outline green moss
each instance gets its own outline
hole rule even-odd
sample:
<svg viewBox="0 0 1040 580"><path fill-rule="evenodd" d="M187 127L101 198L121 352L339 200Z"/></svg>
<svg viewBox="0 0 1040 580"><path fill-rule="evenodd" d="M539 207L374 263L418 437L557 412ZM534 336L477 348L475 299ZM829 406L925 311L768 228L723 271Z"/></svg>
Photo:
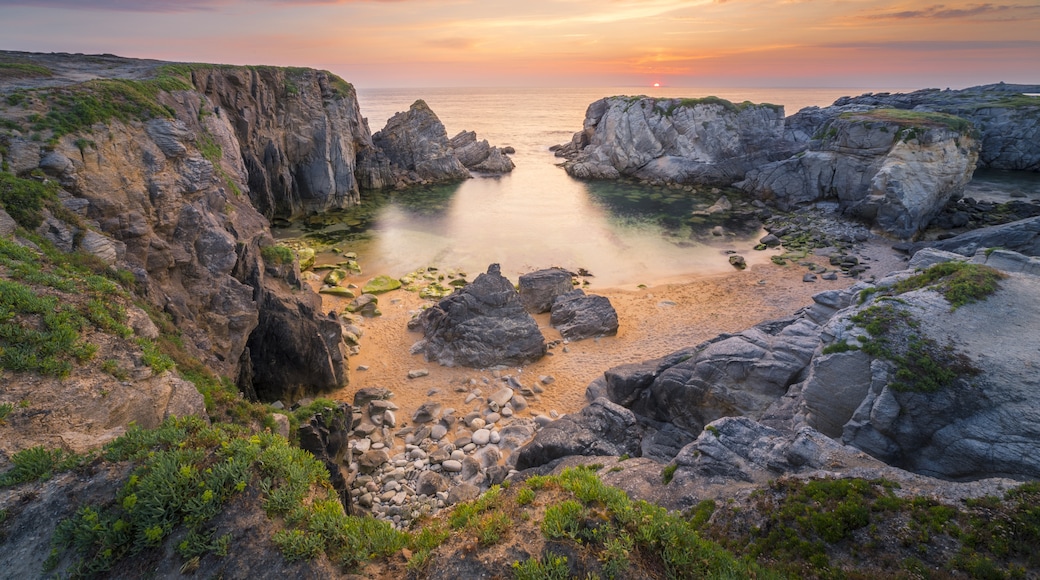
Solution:
<svg viewBox="0 0 1040 580"><path fill-rule="evenodd" d="M931 288L942 294L950 303L953 310L965 305L984 300L1000 288L1000 280L1007 279L1007 275L989 266L957 261L952 261L933 265L922 273L897 283L893 289L897 294L924 288Z"/></svg>
<svg viewBox="0 0 1040 580"><path fill-rule="evenodd" d="M272 245L261 248L261 255L265 262L276 265L285 265L292 264L295 260L295 256L289 247L281 245Z"/></svg>
<svg viewBox="0 0 1040 580"><path fill-rule="evenodd" d="M662 473L662 480L665 485L669 484L673 478L678 466L677 464L669 464L663 468Z"/></svg>
<svg viewBox="0 0 1040 580"><path fill-rule="evenodd" d="M36 78L53 76L53 71L45 66L29 63L0 63L0 80L9 80L21 78Z"/></svg>

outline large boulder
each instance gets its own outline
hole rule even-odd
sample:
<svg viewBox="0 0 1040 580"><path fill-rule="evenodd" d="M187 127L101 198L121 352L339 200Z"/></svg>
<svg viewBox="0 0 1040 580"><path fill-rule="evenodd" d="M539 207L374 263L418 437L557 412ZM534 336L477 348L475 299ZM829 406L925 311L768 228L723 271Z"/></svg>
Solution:
<svg viewBox="0 0 1040 580"><path fill-rule="evenodd" d="M406 173L410 181L443 182L460 181L470 177L469 171L453 152L444 126L436 115L423 100L418 100L405 112L398 113L388 120L387 125L373 136L373 143L384 152L393 166Z"/></svg>
<svg viewBox="0 0 1040 580"><path fill-rule="evenodd" d="M601 397L578 413L566 415L542 428L531 441L516 453L516 469L522 470L543 465L563 457L578 455L619 455L640 456L642 430L635 415L632 411Z"/></svg>
<svg viewBox="0 0 1040 580"><path fill-rule="evenodd" d="M1040 216L1000 225L996 225L978 229L944 240L931 244L932 248L953 252L967 256L973 256L978 250L988 248L1001 248L1029 256L1040 256Z"/></svg>
<svg viewBox="0 0 1040 580"><path fill-rule="evenodd" d="M698 183L728 185L743 178L746 172L757 165L786 157L789 152L782 142L784 113L782 106L747 103L736 104L714 97L699 99L666 99L615 96L596 101L588 107L583 130L575 134L570 143L556 153L571 159L564 165L569 175L584 179L615 179L626 177L677 183Z"/></svg>
<svg viewBox="0 0 1040 580"><path fill-rule="evenodd" d="M618 330L618 314L606 297L597 295L587 295L579 288L556 298L551 309L550 324L559 331L565 340L579 340L592 337L616 335Z"/></svg>
<svg viewBox="0 0 1040 580"><path fill-rule="evenodd" d="M521 365L540 359L546 353L546 344L535 320L526 312L512 283L501 274L499 264L493 264L470 284L423 312L409 327L423 332L424 339L418 347L428 360L447 366L465 366L475 368L485 368L497 365Z"/></svg>
<svg viewBox="0 0 1040 580"><path fill-rule="evenodd" d="M746 179L736 185L760 198L786 207L823 200L835 200L846 214L858 217L902 238L908 238L921 231L955 194L960 193L971 178L978 159L979 143L970 123L948 115L880 109L870 111L845 113L830 120L821 127L807 150L785 160L768 164L749 172Z"/></svg>
<svg viewBox="0 0 1040 580"><path fill-rule="evenodd" d="M569 272L560 268L549 268L521 275L519 279L519 288L520 298L524 306L529 312L537 314L550 311L554 301L557 297L570 292L573 288L572 281L573 275Z"/></svg>

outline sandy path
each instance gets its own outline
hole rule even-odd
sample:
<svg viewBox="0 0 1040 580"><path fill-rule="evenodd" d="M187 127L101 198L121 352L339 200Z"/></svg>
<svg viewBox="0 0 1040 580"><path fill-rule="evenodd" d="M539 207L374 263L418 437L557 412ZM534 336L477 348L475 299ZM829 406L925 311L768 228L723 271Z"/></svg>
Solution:
<svg viewBox="0 0 1040 580"><path fill-rule="evenodd" d="M587 292L607 296L619 313L619 335L558 345L548 352L552 354L535 363L494 373L486 370L442 367L408 351L422 335L405 330L408 320L426 302L417 295L400 289L380 296L381 317L356 321L363 330L359 355L350 358L350 386L330 396L350 403L356 391L366 387L385 387L394 393L393 401L400 406L399 422L407 423L415 409L430 398L459 411L476 410L476 403L464 405L465 396L476 387L489 394L487 384L496 385L496 375L514 375L524 386L533 386L542 375L554 377L538 401L531 401L531 406L519 416L530 416L555 410L561 414L577 411L585 405L584 392L590 382L614 365L648 360L703 341L723 332L736 332L763 321L783 317L812 302L811 296L820 291L847 287L854 281L842 275L836 281L803 282L804 267L767 264L754 265L747 270L707 277L692 275L638 290L587 287ZM901 267L902 259L884 245L880 244L870 252L873 275L879 275ZM561 338L548 324L548 313L536 317L548 342ZM324 295L325 309L342 311L348 301ZM428 369L429 376L408 380L408 372L417 369ZM825 266L826 260L818 257L810 259Z"/></svg>

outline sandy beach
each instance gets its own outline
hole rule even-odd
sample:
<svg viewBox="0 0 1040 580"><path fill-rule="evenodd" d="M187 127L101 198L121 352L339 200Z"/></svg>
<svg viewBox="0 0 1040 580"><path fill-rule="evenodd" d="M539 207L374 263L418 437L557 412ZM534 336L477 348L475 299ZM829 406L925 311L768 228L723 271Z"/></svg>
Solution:
<svg viewBox="0 0 1040 580"><path fill-rule="evenodd" d="M415 293L399 289L379 296L380 318L354 318L363 331L358 355L350 357L350 386L329 396L350 403L357 391L366 387L384 387L394 392L393 402L399 406L399 426L408 423L415 408L430 399L463 413L475 409L478 402L463 404L466 395L478 388L485 394L505 376L512 376L525 386L541 385L545 392L518 416L578 412L586 403L584 395L587 385L612 366L656 358L727 332L737 332L761 322L787 316L812 303L812 295L821 291L848 287L856 281L843 275L832 281L803 282L805 268L793 264L785 266L766 263L720 275L704 276L693 274L635 290L587 287L586 292L607 296L619 314L620 327L616 336L559 344L549 349L549 355L533 364L496 370L442 367L410 353L410 349L423 335L406 330L407 321L427 302ZM867 276L878 276L901 267L904 259L879 241L867 253L871 267ZM535 316L548 343L560 340L560 334L549 326L549 314ZM325 310L342 311L349 301L323 294ZM409 380L408 372L423 368L429 375ZM826 266L826 259L815 255L808 260ZM550 384L543 384L542 377L551 377Z"/></svg>

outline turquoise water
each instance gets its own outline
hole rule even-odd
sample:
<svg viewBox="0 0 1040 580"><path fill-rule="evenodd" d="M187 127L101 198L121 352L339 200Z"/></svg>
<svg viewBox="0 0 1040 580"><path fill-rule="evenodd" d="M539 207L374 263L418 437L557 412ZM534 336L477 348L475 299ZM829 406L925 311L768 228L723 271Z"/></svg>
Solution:
<svg viewBox="0 0 1040 580"><path fill-rule="evenodd" d="M619 94L688 97L714 95L736 101L770 102L784 105L789 113L810 105L826 106L842 95L858 95L870 89L659 89L617 88L595 89L439 89L359 89L360 108L375 133L394 113L406 110L416 99L423 98L446 126L449 137L463 130L472 130L495 146L514 146L516 170L502 177L477 177L456 185L368 195L361 207L326 217L322 226L297 226L276 232L279 237L307 236L357 253L366 277L382 273L398 276L428 265L477 273L496 261L510 278L534 269L554 266L591 271L595 286L632 287L684 276L731 271L726 251L739 251L752 264L769 260L769 254L751 250L763 233L729 222L722 237L710 234L714 223L690 223L691 211L711 206L721 194L705 187L696 192L608 183L584 183L568 177L548 147L568 141L582 126L587 105L604 96Z"/></svg>

